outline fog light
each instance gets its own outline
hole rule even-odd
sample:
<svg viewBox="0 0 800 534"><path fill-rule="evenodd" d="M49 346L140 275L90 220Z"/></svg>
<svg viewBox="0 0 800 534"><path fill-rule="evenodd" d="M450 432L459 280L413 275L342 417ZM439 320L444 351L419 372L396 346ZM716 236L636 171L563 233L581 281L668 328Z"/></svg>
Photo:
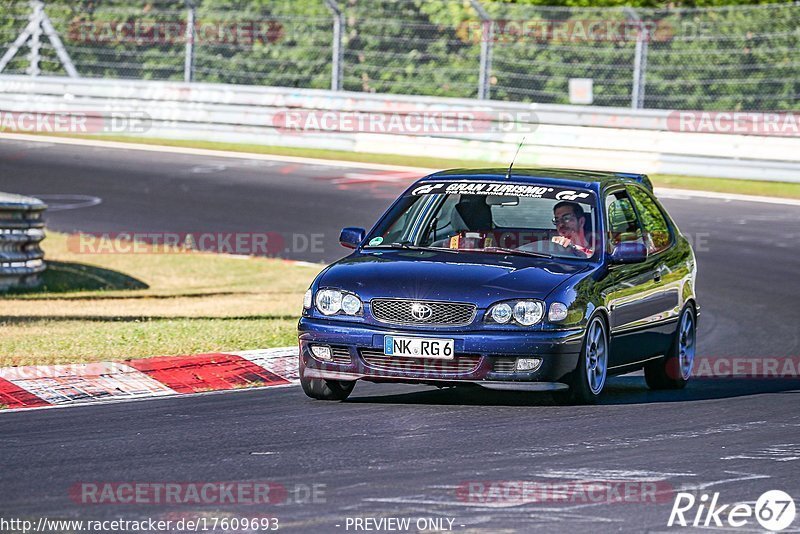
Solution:
<svg viewBox="0 0 800 534"><path fill-rule="evenodd" d="M516 371L535 371L541 366L542 360L539 358L518 358L516 361L516 365L515 367Z"/></svg>
<svg viewBox="0 0 800 534"><path fill-rule="evenodd" d="M320 360L329 361L332 359L331 353L331 349L329 346L317 345L313 345L311 348L312 353L315 358Z"/></svg>

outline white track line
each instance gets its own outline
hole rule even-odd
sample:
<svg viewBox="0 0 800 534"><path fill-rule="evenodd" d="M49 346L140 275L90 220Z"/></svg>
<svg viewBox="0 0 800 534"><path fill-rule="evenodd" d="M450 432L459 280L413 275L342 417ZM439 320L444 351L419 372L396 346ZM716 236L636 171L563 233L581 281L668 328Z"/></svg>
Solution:
<svg viewBox="0 0 800 534"><path fill-rule="evenodd" d="M417 173L421 176L435 172L436 169L347 161L253 153L218 150L132 143L87 139L18 134L0 133L0 140L5 139L22 141L94 147L192 155L240 159L260 160L321 166L392 171L403 171Z"/></svg>

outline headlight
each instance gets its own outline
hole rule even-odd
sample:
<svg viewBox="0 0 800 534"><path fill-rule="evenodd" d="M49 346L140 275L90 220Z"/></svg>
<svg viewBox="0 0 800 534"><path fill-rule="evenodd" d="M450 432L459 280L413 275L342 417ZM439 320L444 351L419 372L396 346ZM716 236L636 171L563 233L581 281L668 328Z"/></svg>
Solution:
<svg viewBox="0 0 800 534"><path fill-rule="evenodd" d="M349 315L355 315L359 313L361 309L361 301L356 295L352 294L345 294L342 299L341 307L344 312Z"/></svg>
<svg viewBox="0 0 800 534"><path fill-rule="evenodd" d="M333 315L337 313L341 310L342 299L343 297L341 292L337 290L324 289L317 292L316 299L316 305L318 310L325 315Z"/></svg>
<svg viewBox="0 0 800 534"><path fill-rule="evenodd" d="M524 326L529 326L537 323L542 319L544 312L542 303L538 301L521 301L516 303L513 309L513 317L518 323Z"/></svg>
<svg viewBox="0 0 800 534"><path fill-rule="evenodd" d="M311 308L312 304L312 290L309 288L305 294L304 296L303 303L303 309L307 309Z"/></svg>
<svg viewBox="0 0 800 534"><path fill-rule="evenodd" d="M507 301L494 304L489 310L486 316L486 321L501 324L509 323L512 320L518 324L524 326L530 326L539 322L542 318L544 314L544 305L541 301L531 300L522 300L518 301Z"/></svg>
<svg viewBox="0 0 800 534"><path fill-rule="evenodd" d="M566 318L568 313L568 309L566 305L560 302L553 302L550 306L548 314L548 320L551 322L557 322L562 321Z"/></svg>
<svg viewBox="0 0 800 534"><path fill-rule="evenodd" d="M503 324L508 322L512 317L512 309L510 305L505 303L501 303L494 306L491 310L491 317L495 322Z"/></svg>
<svg viewBox="0 0 800 534"><path fill-rule="evenodd" d="M360 315L362 307L360 298L354 294L345 292L335 289L324 289L317 292L315 300L317 309L324 315L334 315L341 312L348 315Z"/></svg>

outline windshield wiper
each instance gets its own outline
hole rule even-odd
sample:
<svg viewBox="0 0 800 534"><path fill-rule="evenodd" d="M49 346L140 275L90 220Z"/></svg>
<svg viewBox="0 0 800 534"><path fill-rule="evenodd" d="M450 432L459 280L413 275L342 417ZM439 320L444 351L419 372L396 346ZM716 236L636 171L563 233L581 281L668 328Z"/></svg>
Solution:
<svg viewBox="0 0 800 534"><path fill-rule="evenodd" d="M543 258L552 259L553 255L545 253L523 250L510 248L500 247L486 247L483 249L478 249L478 251L481 251L493 253L501 253L517 255L522 255Z"/></svg>
<svg viewBox="0 0 800 534"><path fill-rule="evenodd" d="M407 241L400 242L394 242L388 245L379 245L375 248L400 248L410 250L427 250L440 251L454 253L458 253L458 250L441 247L421 246L413 244Z"/></svg>

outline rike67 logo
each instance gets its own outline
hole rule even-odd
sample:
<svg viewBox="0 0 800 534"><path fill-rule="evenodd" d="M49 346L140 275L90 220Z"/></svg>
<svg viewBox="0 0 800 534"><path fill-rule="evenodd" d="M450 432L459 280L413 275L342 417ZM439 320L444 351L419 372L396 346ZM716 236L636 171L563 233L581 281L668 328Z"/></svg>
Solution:
<svg viewBox="0 0 800 534"><path fill-rule="evenodd" d="M668 522L668 526L733 528L746 527L759 529L756 522L764 529L774 532L784 530L793 523L796 513L794 500L786 492L779 490L771 490L762 494L752 507L749 503L719 504L719 492L710 495L702 493L699 497L692 493L680 492L676 495Z"/></svg>

